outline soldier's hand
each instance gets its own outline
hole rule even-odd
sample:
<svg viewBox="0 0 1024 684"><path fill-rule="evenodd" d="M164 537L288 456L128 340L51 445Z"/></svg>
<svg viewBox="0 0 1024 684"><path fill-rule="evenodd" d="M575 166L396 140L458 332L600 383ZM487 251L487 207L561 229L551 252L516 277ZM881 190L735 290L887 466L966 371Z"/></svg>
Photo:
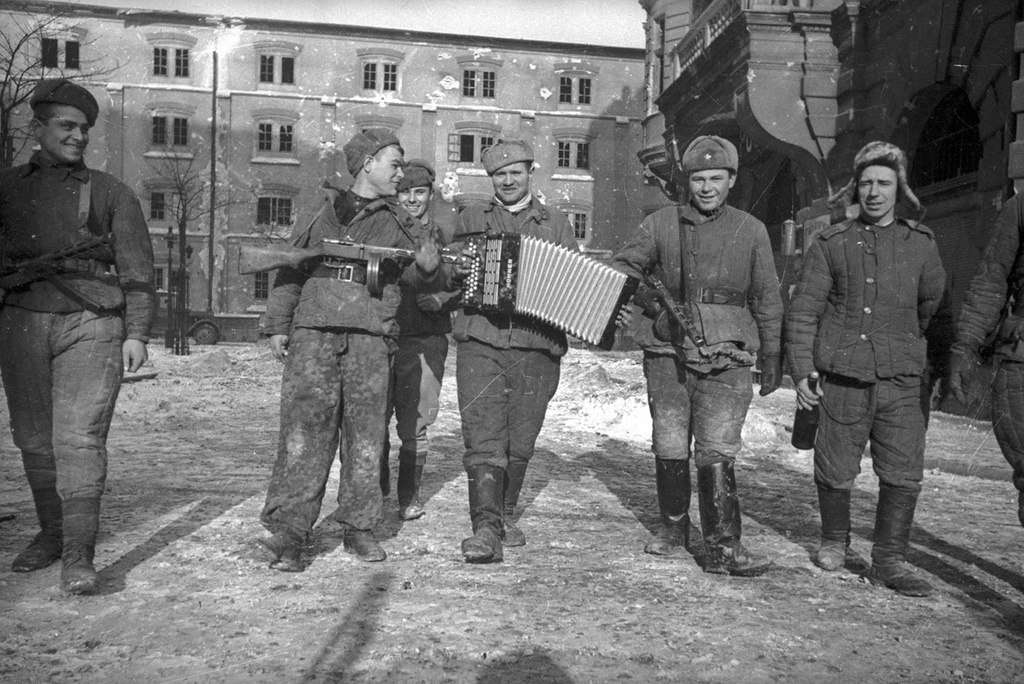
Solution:
<svg viewBox="0 0 1024 684"><path fill-rule="evenodd" d="M633 314L632 308L629 306L622 306L616 316L615 323L616 327L620 329L627 329L632 324Z"/></svg>
<svg viewBox="0 0 1024 684"><path fill-rule="evenodd" d="M437 270L441 262L440 251L436 240L433 234L427 234L424 238L416 251L415 262L421 274L428 278L433 276Z"/></svg>
<svg viewBox="0 0 1024 684"><path fill-rule="evenodd" d="M809 377L804 377L798 381L796 385L797 403L799 408L806 409L811 409L818 405L822 396L824 395L823 383L819 381L814 391L810 387Z"/></svg>
<svg viewBox="0 0 1024 684"><path fill-rule="evenodd" d="M146 343L136 339L126 339L122 346L122 355L124 367L130 372L137 372L148 358L148 353Z"/></svg>
<svg viewBox="0 0 1024 684"><path fill-rule="evenodd" d="M422 311L431 313L441 311L443 304L442 298L439 294L433 293L427 294L421 293L416 295L416 300L418 308Z"/></svg>
<svg viewBox="0 0 1024 684"><path fill-rule="evenodd" d="M781 385L783 379L781 357L777 354L767 354L762 358L761 377L759 395L766 396L778 389Z"/></svg>
<svg viewBox="0 0 1024 684"><path fill-rule="evenodd" d="M976 351L969 349L959 349L955 348L950 356L948 381L950 391L959 403L965 407L972 403L974 397L970 390L972 377L980 366L980 360Z"/></svg>
<svg viewBox="0 0 1024 684"><path fill-rule="evenodd" d="M279 361L283 363L286 358L288 353L287 349L289 341L289 336L282 334L276 334L269 337L269 345L273 356Z"/></svg>

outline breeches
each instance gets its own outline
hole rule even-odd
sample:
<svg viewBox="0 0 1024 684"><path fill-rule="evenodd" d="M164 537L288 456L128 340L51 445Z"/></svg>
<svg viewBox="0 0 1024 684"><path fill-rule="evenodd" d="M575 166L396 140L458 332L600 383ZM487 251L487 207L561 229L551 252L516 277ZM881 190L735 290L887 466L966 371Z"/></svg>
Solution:
<svg viewBox="0 0 1024 684"><path fill-rule="evenodd" d="M815 483L828 489L849 490L860 470L860 461L869 439L873 468L881 483L909 492L919 492L921 487L925 441L925 422L920 401L920 378L911 376L881 379L874 383L866 383L834 375L825 375L822 380L824 395L821 400L819 429L814 452Z"/></svg>
<svg viewBox="0 0 1024 684"><path fill-rule="evenodd" d="M427 429L436 419L448 345L447 335L411 335L399 337L397 349L394 356L393 376L394 386L393 399L397 433L401 442L400 453L403 458L414 458L419 465L423 465L428 450Z"/></svg>
<svg viewBox="0 0 1024 684"><path fill-rule="evenodd" d="M298 328L291 335L282 382L280 432L278 450L261 520L272 533L284 528L304 536L311 530L319 514L331 466L339 445L339 429L343 434L340 473L338 520L356 529L372 529L381 516L380 459L386 434L391 353L385 338L366 334Z"/></svg>
<svg viewBox="0 0 1024 684"><path fill-rule="evenodd" d="M8 306L0 308L0 371L7 397L14 443L21 451L27 479L33 490L55 487L63 500L100 497L104 490L107 465L106 442L123 371L122 348L125 336L123 320L119 316L100 315L87 311L67 313L41 313Z"/></svg>
<svg viewBox="0 0 1024 684"><path fill-rule="evenodd" d="M1017 490L1024 491L1024 368L1024 363L1002 361L999 366L994 380L992 405L994 433L1003 454L1013 470L1013 480Z"/></svg>
<svg viewBox="0 0 1024 684"><path fill-rule="evenodd" d="M457 349L457 390L465 448L464 466L490 465L506 469L510 460L526 462L532 457L536 441L542 426L548 404L557 389L560 373L560 360L544 351L524 349L499 349L471 339L459 343Z"/></svg>
<svg viewBox="0 0 1024 684"><path fill-rule="evenodd" d="M647 384L648 401L653 423L652 449L658 459L684 460L689 458L689 445L692 437L696 467L700 467L718 462L732 462L742 448L742 429L753 394L750 368L744 367L717 370L706 374L691 370L671 356L644 352L643 368Z"/></svg>

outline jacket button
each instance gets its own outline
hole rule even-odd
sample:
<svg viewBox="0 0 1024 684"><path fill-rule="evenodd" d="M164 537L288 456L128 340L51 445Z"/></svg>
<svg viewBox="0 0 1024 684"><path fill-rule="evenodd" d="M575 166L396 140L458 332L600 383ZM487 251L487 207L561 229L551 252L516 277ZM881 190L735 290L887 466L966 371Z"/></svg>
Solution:
<svg viewBox="0 0 1024 684"><path fill-rule="evenodd" d="M865 280L865 282L869 284L873 284L875 281L876 280L872 277L867 277Z"/></svg>
<svg viewBox="0 0 1024 684"><path fill-rule="evenodd" d="M871 311L871 307L864 307L863 311L864 311L865 314L871 314L872 310Z"/></svg>
<svg viewBox="0 0 1024 684"><path fill-rule="evenodd" d="M861 340L866 340L868 339L868 335L866 334L861 334L860 337Z"/></svg>

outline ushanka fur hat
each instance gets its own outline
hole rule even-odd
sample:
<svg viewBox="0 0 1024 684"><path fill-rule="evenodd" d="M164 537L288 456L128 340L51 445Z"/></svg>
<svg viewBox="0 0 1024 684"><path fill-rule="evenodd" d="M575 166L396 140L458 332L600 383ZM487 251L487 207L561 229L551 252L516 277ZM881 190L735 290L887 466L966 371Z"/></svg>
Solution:
<svg viewBox="0 0 1024 684"><path fill-rule="evenodd" d="M898 189L898 197L904 198L919 211L922 207L920 202L908 184L906 156L900 148L890 143L882 141L874 141L868 143L855 155L853 165L853 176L849 182L829 198L829 204L834 207L841 207L857 203L857 185L860 176L864 169L870 166L885 166L894 170L897 175Z"/></svg>

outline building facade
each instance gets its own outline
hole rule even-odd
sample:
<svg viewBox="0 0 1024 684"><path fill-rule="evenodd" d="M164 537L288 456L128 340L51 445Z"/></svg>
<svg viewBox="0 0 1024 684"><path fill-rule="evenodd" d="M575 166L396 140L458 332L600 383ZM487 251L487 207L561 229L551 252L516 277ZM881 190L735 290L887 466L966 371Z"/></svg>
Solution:
<svg viewBox="0 0 1024 684"><path fill-rule="evenodd" d="M149 220L158 262L157 287L163 289L182 252L187 256L190 309L251 319L250 332L269 292L273 274L238 275L237 258L240 244L287 238L292 229L309 221L324 201L323 185L343 187L350 182L340 148L355 132L372 126L392 129L403 142L407 158L422 157L436 166L446 206L453 213L466 204L488 201L492 190L479 158L483 148L502 137L523 137L534 146L538 164L534 184L549 205L562 210L572 222L581 246L599 258L613 249L661 193L644 182L637 156L642 142L643 50L386 30L374 28L104 8L84 5L65 6L57 13L37 3L15 3L0 18L0 31L8 33L39 27L27 46L41 57L35 77L69 76L90 88L102 105L102 114L93 131L86 163L124 179L138 193ZM27 122L30 112L26 103L14 110L14 121ZM31 154L30 145L20 144L15 162Z"/></svg>
<svg viewBox="0 0 1024 684"><path fill-rule="evenodd" d="M922 220L935 231L950 282L951 305L955 315L986 244L995 214L1024 178L1024 84L1019 75L1024 47L1024 13L1020 0L639 0L647 13L647 58L643 161L651 174L673 191L672 151L698 133L720 134L738 144L742 167L735 191L736 203L764 220L771 231L783 283L795 283L802 246L819 227L837 219L825 205L829 194L849 181L854 153L871 140L888 140L908 151L910 184L927 209Z"/></svg>

